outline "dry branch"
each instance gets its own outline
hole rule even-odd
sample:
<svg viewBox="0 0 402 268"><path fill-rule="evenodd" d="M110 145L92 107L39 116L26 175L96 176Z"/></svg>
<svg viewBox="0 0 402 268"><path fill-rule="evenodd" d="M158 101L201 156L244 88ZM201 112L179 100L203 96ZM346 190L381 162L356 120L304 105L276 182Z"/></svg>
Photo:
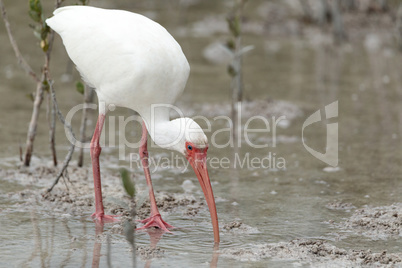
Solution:
<svg viewBox="0 0 402 268"><path fill-rule="evenodd" d="M88 86L86 85L85 84L84 97L84 107L82 116L81 120L80 133L80 140L83 144L86 140L86 128L87 124L88 112L87 104L91 103L93 100L94 94L94 90ZM81 167L83 166L84 156L84 149L82 146L80 149L78 160L78 166Z"/></svg>
<svg viewBox="0 0 402 268"><path fill-rule="evenodd" d="M52 96L53 101L56 112L60 121L61 121L65 128L69 130L71 136L76 140L76 138L71 126L71 125L66 122L64 117L58 107L55 91L53 87L53 82L54 81L48 80L50 91L50 93ZM58 182L63 175L67 168L72 157L75 147L75 143L71 143L71 145L67 154L64 160L62 168L60 170L57 175L55 180L50 188L48 188L47 192L50 192Z"/></svg>
<svg viewBox="0 0 402 268"><path fill-rule="evenodd" d="M39 115L40 107L43 101L43 84L40 80L37 84L36 94L35 97L31 119L28 130L27 137L25 156L24 160L24 164L25 166L29 166L33 150L33 146L36 134L37 127L37 123ZM45 79L43 74L43 79Z"/></svg>
<svg viewBox="0 0 402 268"><path fill-rule="evenodd" d="M15 53L19 65L23 68L25 72L29 75L38 83L42 82L41 81L37 75L33 70L29 64L27 62L22 55L11 31L11 29L6 10L4 5L3 0L0 0L0 6L2 14L2 16L8 36L10 40L10 42Z"/></svg>

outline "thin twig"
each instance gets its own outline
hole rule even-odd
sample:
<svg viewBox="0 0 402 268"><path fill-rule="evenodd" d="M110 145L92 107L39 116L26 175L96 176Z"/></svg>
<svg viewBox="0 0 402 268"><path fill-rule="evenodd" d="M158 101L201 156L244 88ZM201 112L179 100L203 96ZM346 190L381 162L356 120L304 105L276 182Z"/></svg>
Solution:
<svg viewBox="0 0 402 268"><path fill-rule="evenodd" d="M71 136L76 140L76 138L71 126L71 125L66 122L64 117L58 107L55 91L53 87L53 81L49 79L48 81L49 85L49 88L52 95L53 101L59 120L61 121L65 128L69 130ZM52 185L47 191L47 192L51 192L54 187L58 182L62 176L68 166L75 148L75 143L71 143L71 145L63 163L63 165L61 169L58 173L56 178Z"/></svg>
<svg viewBox="0 0 402 268"><path fill-rule="evenodd" d="M69 131L71 136L76 140L76 138L71 126L71 125L66 123L65 119L60 110L57 103L55 91L53 85L53 81L49 78L48 74L48 70L51 52L53 47L54 37L54 32L52 29L49 34L49 46L46 52L46 61L44 71L46 74L47 81L49 86L49 91L52 96L53 103L54 109L57 114L59 119L62 123ZM47 191L48 193L51 192L60 179L67 170L66 170L72 157L72 155L75 149L75 144L71 143L69 150L63 162L63 165L51 187ZM55 5L55 9L61 6L61 5L64 0L56 0Z"/></svg>
<svg viewBox="0 0 402 268"><path fill-rule="evenodd" d="M319 25L323 28L324 28L325 24L333 20L331 10L327 0L321 0L321 7L319 12L318 21Z"/></svg>
<svg viewBox="0 0 402 268"><path fill-rule="evenodd" d="M3 0L0 0L0 7L2 12L2 16L12 47L14 51L19 64L25 71L28 74L34 79L37 84L36 95L33 108L31 120L29 126L27 137L27 145L25 154L24 165L29 166L32 154L33 148L33 143L35 138L38 118L39 114L39 109L43 100L43 87L44 89L43 81L46 81L42 71L41 80L26 61L22 55L19 49L16 41L12 33L6 10L4 5Z"/></svg>
<svg viewBox="0 0 402 268"><path fill-rule="evenodd" d="M106 253L107 261L107 265L109 268L112 267L111 262L111 241L110 236L108 233L106 237L107 245L107 255Z"/></svg>
<svg viewBox="0 0 402 268"><path fill-rule="evenodd" d="M88 111L87 104L92 103L94 95L94 90L87 85L85 85L84 98L84 107L81 120L80 133L80 140L83 144L86 140L86 133L85 135L86 130L88 114ZM78 167L82 167L83 166L84 156L84 149L82 146L80 149L78 161Z"/></svg>
<svg viewBox="0 0 402 268"><path fill-rule="evenodd" d="M33 109L31 118L28 130L25 154L24 163L25 166L29 166L33 150L33 146L36 134L37 124L38 119L39 117L40 107L43 101L44 85L45 84L41 81L37 83L37 86L35 98L33 105ZM43 79L46 79L42 73L42 81L46 81Z"/></svg>
<svg viewBox="0 0 402 268"><path fill-rule="evenodd" d="M19 149L20 161L23 162L23 151L22 146L20 141L19 144Z"/></svg>
<svg viewBox="0 0 402 268"><path fill-rule="evenodd" d="M56 110L55 105L53 101L53 98L50 98L50 93L48 90L48 100L47 107L48 111L47 115L49 124L49 142L50 148L52 155L54 166L57 166L58 161L57 160L57 155L55 147L55 130L56 126L55 122L56 122L55 114ZM49 72L49 70L50 58L53 47L55 32L51 29L48 36L48 49L46 50L45 57L45 64L43 70L43 72ZM64 0L56 0L55 3L55 8L56 10L60 6L63 1Z"/></svg>
<svg viewBox="0 0 402 268"><path fill-rule="evenodd" d="M55 33L53 29L50 29L50 31L48 37L48 48L46 52L46 64L45 64L47 68L48 69L50 58L50 57L53 47ZM63 2L65 0L56 0L55 3L55 9L59 8ZM0 0L1 1L3 0Z"/></svg>
<svg viewBox="0 0 402 268"><path fill-rule="evenodd" d="M69 192L69 188L64 177L63 176L63 181L65 186L67 190L67 192ZM66 171L66 173L67 173L67 172Z"/></svg>
<svg viewBox="0 0 402 268"><path fill-rule="evenodd" d="M19 65L23 68L25 72L29 75L38 83L42 82L41 81L40 79L27 62L22 55L19 49L16 41L12 33L5 6L4 5L3 0L0 0L0 6L2 14L2 16L9 39L16 56Z"/></svg>
<svg viewBox="0 0 402 268"><path fill-rule="evenodd" d="M333 23L333 30L334 38L337 43L340 43L347 40L348 37L343 24L343 20L341 11L340 6L340 0L336 0L332 2L331 15L332 13Z"/></svg>
<svg viewBox="0 0 402 268"><path fill-rule="evenodd" d="M396 19L396 27L398 35L397 34L398 40L399 50L402 51L402 3L400 3L398 9L397 8Z"/></svg>
<svg viewBox="0 0 402 268"><path fill-rule="evenodd" d="M232 70L232 80L231 84L232 94L232 107L231 113L233 130L231 134L236 155L239 144L237 139L239 139L238 134L241 130L241 126L239 123L241 122L241 118L239 118L239 109L241 109L241 105L243 97L243 85L242 62L242 55L241 51L243 50L242 41L242 20L244 8L248 0L240 0L235 6L233 10L228 19L228 24L233 40L232 39L233 45L232 49L233 55L232 61L230 66Z"/></svg>
<svg viewBox="0 0 402 268"><path fill-rule="evenodd" d="M313 12L310 5L309 4L308 0L299 0L304 13L304 15L305 19L311 22L313 21Z"/></svg>
<svg viewBox="0 0 402 268"><path fill-rule="evenodd" d="M54 104L52 98L51 100L50 92L48 92L47 97L46 117L47 117L49 128L49 141L50 149L52 153L53 162L54 166L57 166L58 161L57 160L57 156L55 146L55 126L56 120L55 109Z"/></svg>

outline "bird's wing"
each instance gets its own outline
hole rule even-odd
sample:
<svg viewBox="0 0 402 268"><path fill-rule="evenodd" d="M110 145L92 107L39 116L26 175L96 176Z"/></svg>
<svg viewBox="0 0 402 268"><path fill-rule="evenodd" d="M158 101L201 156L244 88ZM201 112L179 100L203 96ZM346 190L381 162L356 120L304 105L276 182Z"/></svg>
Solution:
<svg viewBox="0 0 402 268"><path fill-rule="evenodd" d="M189 72L189 65L179 45L169 33L159 24L139 14L118 10L109 10L85 6L70 6L57 9L54 13L54 16L46 21L48 25L58 33L62 38L68 54L85 80L99 90L103 88L113 88L112 94L119 95L119 101L125 97L121 95L126 92L128 87L134 88L156 102L165 103L173 103L184 88ZM131 96L126 96L126 99L135 99ZM104 90L104 94L109 94L108 90ZM132 92L133 96L139 92Z"/></svg>

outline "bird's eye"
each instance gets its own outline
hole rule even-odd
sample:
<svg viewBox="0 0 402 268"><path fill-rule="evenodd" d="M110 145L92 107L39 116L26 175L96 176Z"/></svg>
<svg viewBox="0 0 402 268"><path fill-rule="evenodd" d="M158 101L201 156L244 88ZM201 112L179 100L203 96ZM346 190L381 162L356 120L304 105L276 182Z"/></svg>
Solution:
<svg viewBox="0 0 402 268"><path fill-rule="evenodd" d="M188 145L187 148L188 150L192 150L192 146L190 145Z"/></svg>

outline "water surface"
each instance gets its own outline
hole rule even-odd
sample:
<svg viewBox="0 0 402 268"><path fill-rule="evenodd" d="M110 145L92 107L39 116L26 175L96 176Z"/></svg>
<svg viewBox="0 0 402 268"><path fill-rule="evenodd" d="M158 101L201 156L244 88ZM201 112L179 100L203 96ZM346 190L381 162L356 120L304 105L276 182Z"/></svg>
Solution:
<svg viewBox="0 0 402 268"><path fill-rule="evenodd" d="M357 207L390 205L399 201L402 192L401 173L401 127L402 110L399 105L402 88L400 74L401 54L392 47L384 45L377 51L368 51L361 42L340 46L313 43L308 37L287 37L273 40L268 36L249 33L244 36L244 44L253 44L256 48L244 58L245 97L250 100L263 99L286 101L301 111L286 128L277 127L277 146L272 148L272 133L258 133L251 136L253 141L270 144L270 148L254 149L243 142L238 155L262 158L269 155L284 159L286 169L273 169L246 167L237 169L226 168L209 169L217 202L220 225L237 220L259 231L238 234L222 231L220 249L235 248L252 248L259 244L285 242L298 238L319 238L346 249L370 249L374 252L401 252L401 239L377 240L343 230L330 222L341 223L351 215L351 211L327 209L326 204L335 201L348 202ZM23 201L9 196L26 189L41 188L33 180L24 185L0 178L0 265L52 267L56 266L87 267L99 258L101 268L107 266L107 252L106 233L111 237L111 262L114 267L127 266L133 262L130 247L123 235L111 233L111 225L106 225L103 235L96 237L94 224L89 217L56 217L33 202L28 208L19 204ZM147 4L133 4L126 1L115 1L112 7L103 0L92 4L136 11L152 17L164 25L177 38L189 60L192 70L186 91L177 104L187 108L192 102L207 105L228 103L230 82L225 65L212 65L202 55L203 49L212 41L224 39L228 36L219 32L200 36L193 32L195 23L208 17L218 17L224 15L227 1L201 1L187 7L176 2L152 1ZM18 67L2 24L0 28L1 47L0 84L0 100L1 166L8 169L17 169L19 148L24 143L31 110L31 101L24 96L35 90L35 85ZM204 267L215 262L218 257L213 251L213 238L209 215L206 209L190 220L183 220L181 211L170 213L164 220L180 228L172 234L165 234L157 244L164 252L162 257L146 261L137 256L137 266ZM301 141L302 125L309 115L335 101L339 102L339 117L330 121L339 123L339 170L332 172L323 171L328 165L310 155ZM13 1L6 1L13 30L25 57L38 71L42 63L40 52L28 26L29 22L26 5ZM64 113L81 102L82 96L75 91L74 84L80 77L74 70L72 81L63 83L61 77L68 67L68 59L58 37L51 66L60 105ZM154 174L154 189L166 192L183 192L182 183L186 180L192 180L196 186L192 193L199 198L202 194L193 173L159 168ZM35 147L33 166L50 164L45 110L43 106ZM325 152L326 121L309 126L305 132L307 145L321 152ZM219 257L218 267L231 267L282 266L290 263L266 259L255 262L238 263L235 259ZM127 160L118 160L119 150L117 145L104 150L101 155L106 159L104 168L114 172L121 166L130 166ZM61 161L67 151L68 145L63 129L58 125L57 133L58 155ZM221 149L211 146L208 155L220 158L233 156L232 148ZM147 246L151 243L147 233L138 233L136 237L137 246ZM140 131L137 125L126 130L133 142ZM138 187L146 188L142 170L136 170ZM246 12L252 16L263 1L255 1ZM125 109L118 109L109 116L128 116L132 113ZM224 126L224 122L213 121L212 131ZM88 129L92 131L97 115L93 112ZM151 149L150 154L160 155L163 150ZM224 144L227 136L215 137ZM86 168L90 165L88 152L85 160ZM80 119L78 115L74 122L77 130ZM274 41L278 49L269 49ZM263 19L255 15L254 19L259 22Z"/></svg>

